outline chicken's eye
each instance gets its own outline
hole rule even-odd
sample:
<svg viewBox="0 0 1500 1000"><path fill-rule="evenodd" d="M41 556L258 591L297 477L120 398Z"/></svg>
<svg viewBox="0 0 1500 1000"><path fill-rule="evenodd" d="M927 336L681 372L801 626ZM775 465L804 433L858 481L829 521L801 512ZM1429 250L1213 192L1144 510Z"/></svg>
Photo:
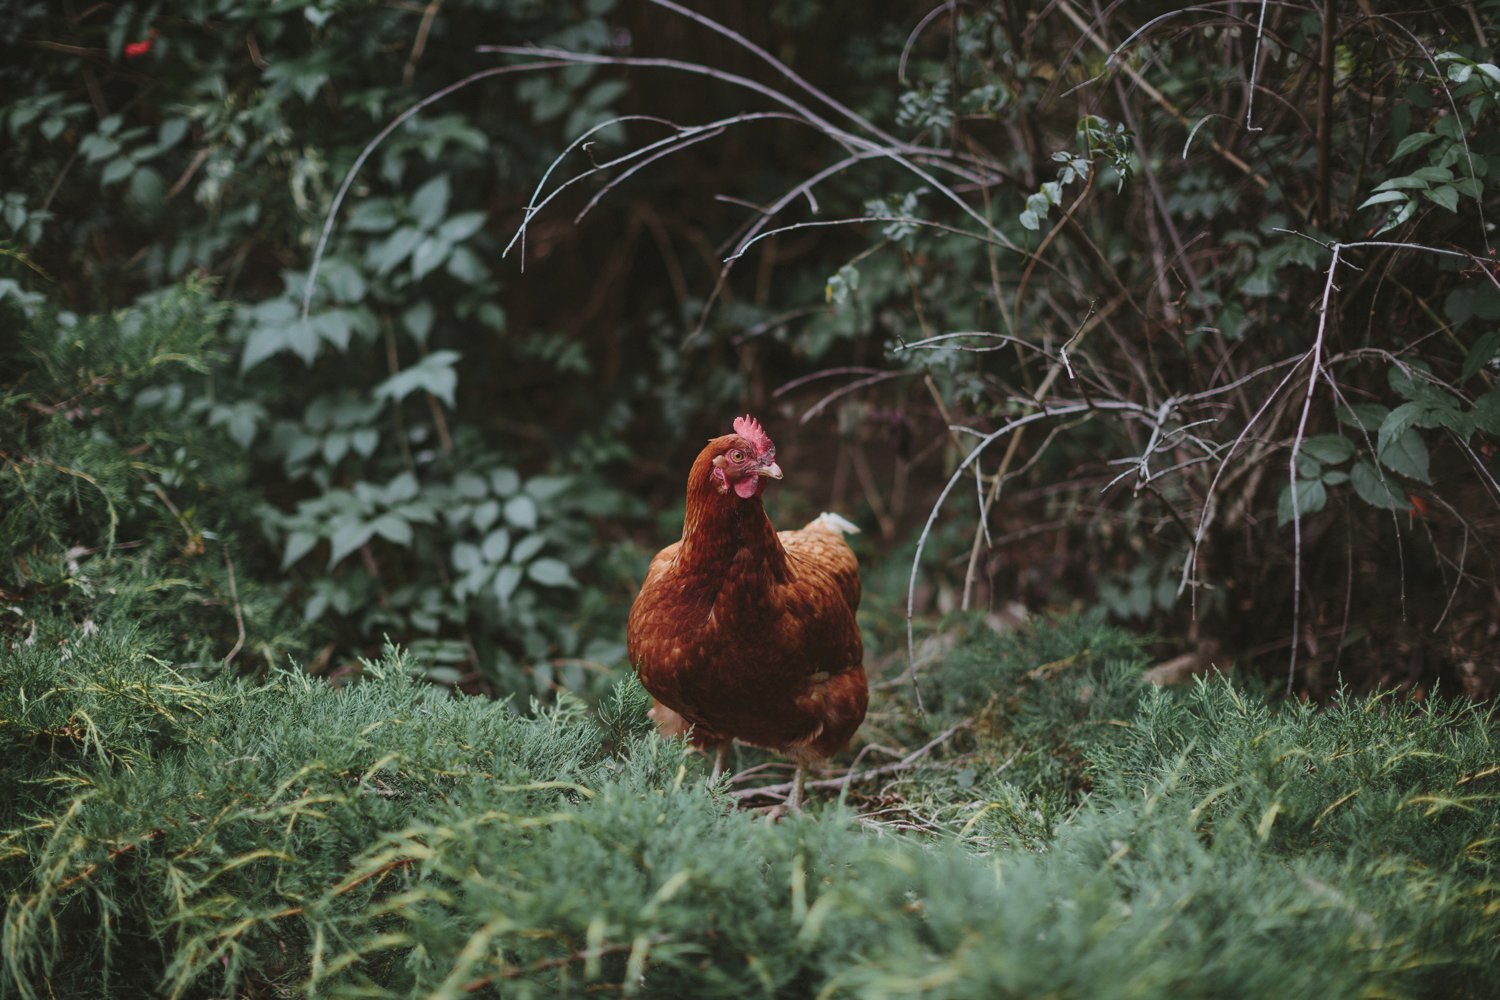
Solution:
<svg viewBox="0 0 1500 1000"><path fill-rule="evenodd" d="M742 463L745 459L745 454L740 450L736 449L729 452L729 458L736 463Z"/></svg>

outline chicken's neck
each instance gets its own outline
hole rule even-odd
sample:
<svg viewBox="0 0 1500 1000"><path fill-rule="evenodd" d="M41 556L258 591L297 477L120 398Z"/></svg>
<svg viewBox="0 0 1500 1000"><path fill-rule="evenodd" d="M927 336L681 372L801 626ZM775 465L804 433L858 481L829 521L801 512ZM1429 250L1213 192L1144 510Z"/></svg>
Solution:
<svg viewBox="0 0 1500 1000"><path fill-rule="evenodd" d="M719 494L711 479L712 466L701 461L695 464L689 485L682 543L678 555L679 569L723 583L731 573L738 575L747 573L765 576L768 582L785 580L787 572L787 556L758 496L742 500L731 493Z"/></svg>

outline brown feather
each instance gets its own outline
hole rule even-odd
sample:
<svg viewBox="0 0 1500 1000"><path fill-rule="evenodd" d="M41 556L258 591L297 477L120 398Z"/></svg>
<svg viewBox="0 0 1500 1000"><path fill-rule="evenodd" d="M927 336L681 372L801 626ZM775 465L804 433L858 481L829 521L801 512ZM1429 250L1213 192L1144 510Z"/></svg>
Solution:
<svg viewBox="0 0 1500 1000"><path fill-rule="evenodd" d="M707 747L732 739L806 758L825 758L845 746L863 719L869 694L862 664L862 641L854 618L861 594L857 560L840 534L819 520L797 531L774 531L758 493L746 499L714 485L714 458L751 445L737 434L711 440L690 471L683 538L655 556L631 611L627 632L629 657L658 706L652 713L666 736L692 725L695 743Z"/></svg>

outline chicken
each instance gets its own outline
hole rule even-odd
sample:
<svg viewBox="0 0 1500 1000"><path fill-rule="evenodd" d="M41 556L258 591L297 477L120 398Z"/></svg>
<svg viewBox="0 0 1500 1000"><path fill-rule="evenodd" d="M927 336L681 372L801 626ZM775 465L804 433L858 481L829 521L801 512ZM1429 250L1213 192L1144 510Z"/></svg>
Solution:
<svg viewBox="0 0 1500 1000"><path fill-rule="evenodd" d="M766 479L782 479L773 442L749 415L733 421L734 433L712 439L700 453L689 472L683 538L655 555L630 613L627 632L629 658L655 702L651 714L664 737L688 733L699 748L716 751L715 778L721 773L732 740L782 753L794 761L798 770L786 808L799 809L807 766L842 749L864 719L868 697L861 636L855 620L861 587L856 557L841 535L856 528L841 517L826 513L800 530L775 532L760 499Z"/></svg>

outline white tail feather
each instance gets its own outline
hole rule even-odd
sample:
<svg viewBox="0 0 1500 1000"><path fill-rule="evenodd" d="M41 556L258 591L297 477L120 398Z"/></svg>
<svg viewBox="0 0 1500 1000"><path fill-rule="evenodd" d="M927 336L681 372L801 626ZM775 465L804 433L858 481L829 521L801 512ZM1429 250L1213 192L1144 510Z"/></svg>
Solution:
<svg viewBox="0 0 1500 1000"><path fill-rule="evenodd" d="M815 520L830 530L840 534L856 534L860 532L859 527L839 514L830 512L824 512Z"/></svg>

